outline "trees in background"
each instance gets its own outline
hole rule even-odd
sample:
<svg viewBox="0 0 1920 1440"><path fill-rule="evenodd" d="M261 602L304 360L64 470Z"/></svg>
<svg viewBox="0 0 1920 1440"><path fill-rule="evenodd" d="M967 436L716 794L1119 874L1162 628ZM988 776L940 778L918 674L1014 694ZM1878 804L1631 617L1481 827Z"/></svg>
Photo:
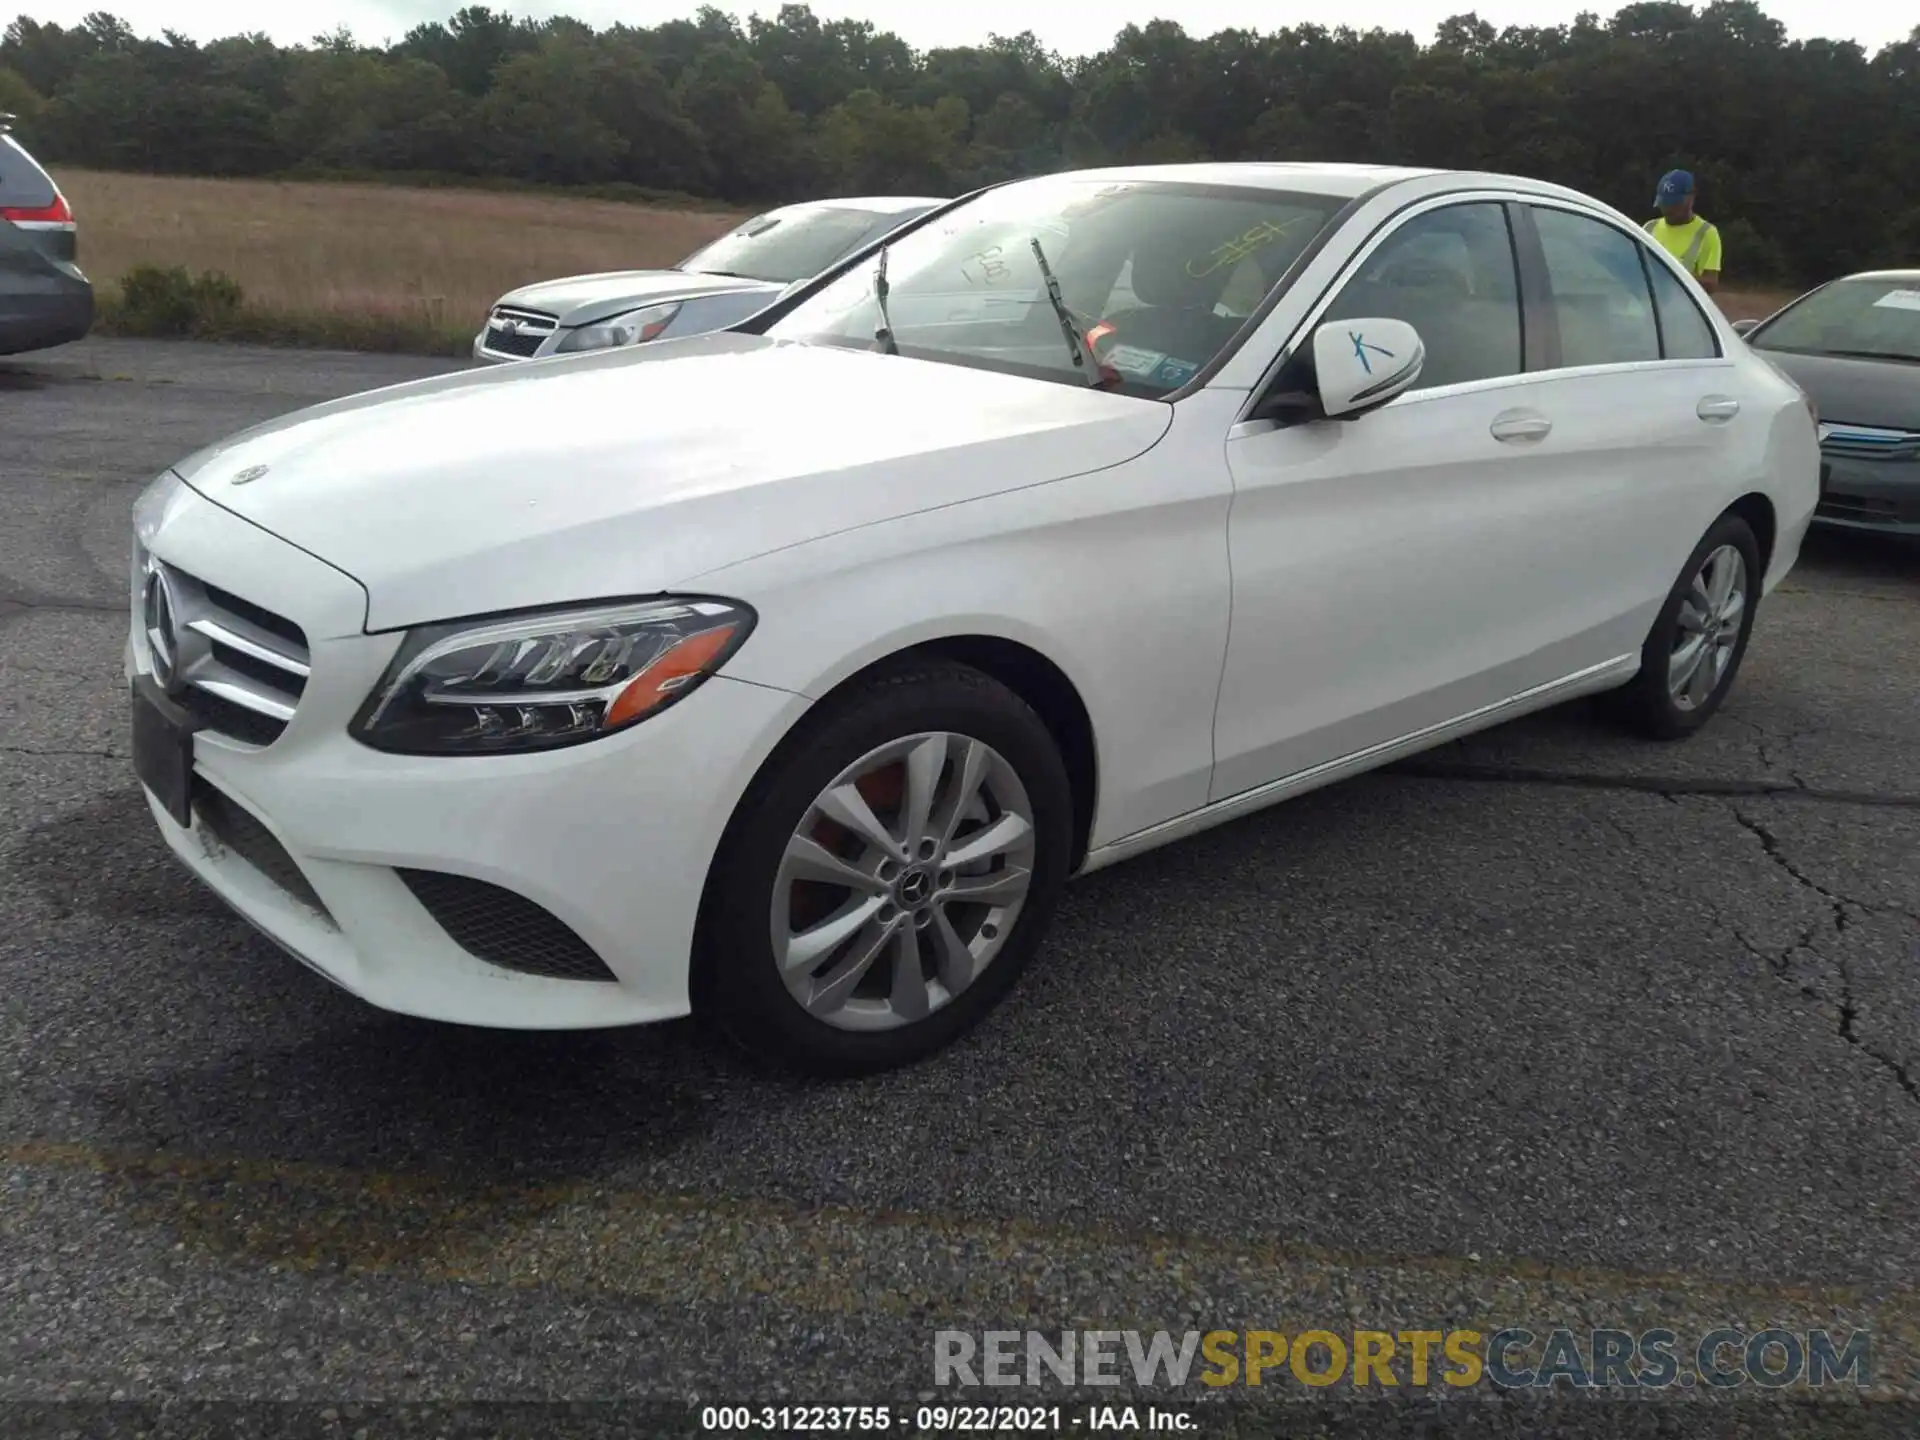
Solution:
<svg viewBox="0 0 1920 1440"><path fill-rule="evenodd" d="M1726 228L1732 274L1745 281L1801 282L1876 263L1920 263L1920 31L1870 57L1852 42L1794 41L1751 0L1716 0L1702 8L1648 0L1561 26L1495 28L1470 13L1446 21L1424 47L1412 35L1316 26L1195 37L1170 20L1123 28L1105 52L1069 61L1047 51L1030 33L922 53L866 22L823 20L801 3L743 22L712 7L657 27L595 30L574 20L523 21L474 5L386 47L365 47L343 32L289 48L249 34L201 44L170 32L145 39L105 12L69 29L20 17L0 37L0 104L43 159L88 167L237 176L314 172L404 172L571 185L622 184L750 204L854 192L950 194L1009 177L1093 164L1207 158L1373 161L1497 169L1560 181L1644 214L1657 175L1679 164L1700 177L1703 210Z"/></svg>

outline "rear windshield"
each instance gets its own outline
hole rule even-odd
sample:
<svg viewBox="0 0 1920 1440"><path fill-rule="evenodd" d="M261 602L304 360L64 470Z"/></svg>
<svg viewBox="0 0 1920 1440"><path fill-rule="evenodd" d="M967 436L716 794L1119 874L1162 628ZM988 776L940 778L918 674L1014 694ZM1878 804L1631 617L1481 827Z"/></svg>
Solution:
<svg viewBox="0 0 1920 1440"><path fill-rule="evenodd" d="M1837 281L1810 295L1749 336L1750 344L1761 349L1813 355L1920 362L1920 280L1883 280L1849 279Z"/></svg>
<svg viewBox="0 0 1920 1440"><path fill-rule="evenodd" d="M56 192L51 180L27 152L10 135L0 135L0 202L11 206L44 207L53 203Z"/></svg>
<svg viewBox="0 0 1920 1440"><path fill-rule="evenodd" d="M833 207L809 207L769 212L756 217L682 261L677 268L696 273L733 275L783 284L810 278L834 263L889 218L869 210Z"/></svg>

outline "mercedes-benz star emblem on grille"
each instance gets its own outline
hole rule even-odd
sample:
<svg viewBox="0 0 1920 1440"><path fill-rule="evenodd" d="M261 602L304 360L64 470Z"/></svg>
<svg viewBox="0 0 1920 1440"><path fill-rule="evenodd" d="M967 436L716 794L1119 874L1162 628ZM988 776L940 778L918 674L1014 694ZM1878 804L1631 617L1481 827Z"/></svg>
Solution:
<svg viewBox="0 0 1920 1440"><path fill-rule="evenodd" d="M168 693L177 693L178 621L172 593L164 573L156 569L149 573L144 592L143 619L155 678Z"/></svg>
<svg viewBox="0 0 1920 1440"><path fill-rule="evenodd" d="M234 485L244 485L252 482L264 476L268 471L269 467L262 464L247 467L236 473L231 479L230 483Z"/></svg>

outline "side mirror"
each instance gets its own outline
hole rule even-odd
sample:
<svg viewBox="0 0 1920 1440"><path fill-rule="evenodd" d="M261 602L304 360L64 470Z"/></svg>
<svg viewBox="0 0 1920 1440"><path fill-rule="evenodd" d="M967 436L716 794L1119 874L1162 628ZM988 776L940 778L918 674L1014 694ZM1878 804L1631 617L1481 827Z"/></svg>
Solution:
<svg viewBox="0 0 1920 1440"><path fill-rule="evenodd" d="M1413 325L1389 318L1363 318L1325 323L1315 329L1312 346L1317 396L1322 411L1328 418L1354 418L1383 406L1410 388L1418 378L1424 363L1424 345Z"/></svg>
<svg viewBox="0 0 1920 1440"><path fill-rule="evenodd" d="M1747 318L1734 321L1732 325L1733 332L1743 337L1751 333L1760 323L1758 319Z"/></svg>

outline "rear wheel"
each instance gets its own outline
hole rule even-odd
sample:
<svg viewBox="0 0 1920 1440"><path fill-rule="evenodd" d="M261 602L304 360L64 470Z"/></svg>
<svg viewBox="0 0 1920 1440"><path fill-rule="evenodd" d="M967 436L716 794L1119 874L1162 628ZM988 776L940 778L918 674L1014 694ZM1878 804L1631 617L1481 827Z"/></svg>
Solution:
<svg viewBox="0 0 1920 1440"><path fill-rule="evenodd" d="M981 672L943 662L888 673L830 701L775 757L743 802L719 856L706 899L700 960L702 1005L748 1051L793 1069L841 1075L877 1072L926 1057L975 1025L1013 986L1048 925L1069 865L1072 807L1065 767L1043 722L1017 695Z"/></svg>
<svg viewBox="0 0 1920 1440"><path fill-rule="evenodd" d="M1762 572L1757 541L1748 523L1736 514L1725 514L1711 527L1685 566L1643 646L1641 671L1630 684L1609 698L1618 717L1632 729L1653 739L1682 739L1703 727L1725 698L1743 660L1754 618Z"/></svg>

